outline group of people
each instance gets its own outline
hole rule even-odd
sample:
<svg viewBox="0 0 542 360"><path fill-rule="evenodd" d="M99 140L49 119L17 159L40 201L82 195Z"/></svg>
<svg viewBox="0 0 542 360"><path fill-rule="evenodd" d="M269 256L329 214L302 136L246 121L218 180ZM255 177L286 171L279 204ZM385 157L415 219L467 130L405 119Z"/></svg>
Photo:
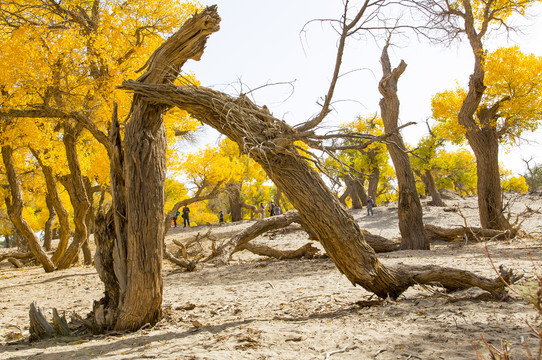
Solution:
<svg viewBox="0 0 542 360"><path fill-rule="evenodd" d="M190 210L187 205L182 209L182 217L184 220L184 227L190 227L190 223L189 216ZM174 226L175 227L177 227L177 219L178 217L181 213L180 211L177 211L173 218Z"/></svg>
<svg viewBox="0 0 542 360"><path fill-rule="evenodd" d="M281 205L277 203L271 202L268 210L269 216L273 216L282 214L282 210ZM184 227L190 227L190 223L189 216L190 210L187 205L182 210L182 217L184 221ZM373 208L375 204L374 200L370 196L367 201L367 215L374 216ZM265 207L262 202L259 205L260 220L264 218L265 211ZM219 218L219 225L222 225L224 222L224 215L221 209L218 214ZM177 227L177 219L180 214L181 216L181 211L177 211L173 218L174 227Z"/></svg>

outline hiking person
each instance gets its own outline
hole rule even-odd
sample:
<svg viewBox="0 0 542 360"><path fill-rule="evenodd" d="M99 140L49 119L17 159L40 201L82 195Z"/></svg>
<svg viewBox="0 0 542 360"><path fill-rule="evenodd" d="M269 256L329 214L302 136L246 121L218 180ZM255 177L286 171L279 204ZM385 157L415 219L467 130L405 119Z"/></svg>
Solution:
<svg viewBox="0 0 542 360"><path fill-rule="evenodd" d="M375 203L371 196L369 197L367 201L367 216L369 216L369 214L374 217L373 208L375 205Z"/></svg>
<svg viewBox="0 0 542 360"><path fill-rule="evenodd" d="M185 206L182 211L182 216L184 220L184 227L188 226L187 225L187 223L189 228L190 226L190 222L189 218L190 208L189 210L188 206Z"/></svg>
<svg viewBox="0 0 542 360"><path fill-rule="evenodd" d="M177 211L175 215L174 214L173 219L174 227L177 227L177 219L180 214L180 211Z"/></svg>

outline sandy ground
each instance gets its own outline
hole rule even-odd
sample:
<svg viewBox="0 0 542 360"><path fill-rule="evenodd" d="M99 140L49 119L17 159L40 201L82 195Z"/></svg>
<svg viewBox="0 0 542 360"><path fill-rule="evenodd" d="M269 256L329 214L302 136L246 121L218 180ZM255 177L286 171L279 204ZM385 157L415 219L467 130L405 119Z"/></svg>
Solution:
<svg viewBox="0 0 542 360"><path fill-rule="evenodd" d="M513 293L508 302L478 298L482 291L472 290L445 295L437 289L410 288L398 300L373 303L374 297L362 288L352 286L329 259L275 260L239 252L228 266L203 265L195 272L186 272L167 262L164 266L164 319L155 326L127 334L115 333L105 335L55 339L31 343L15 341L19 334L28 335L28 306L33 300L45 309L56 308L85 315L102 295L103 287L93 267L78 266L64 271L47 274L39 267L14 269L4 261L0 267L0 359L344 359L474 359L482 337L500 349L503 343L510 345L513 360L526 358L522 342L537 350L538 345L527 324L537 324L536 314L529 303ZM470 270L482 275L494 277L495 273L482 244L457 242L450 244L433 244L431 251L400 251L378 255L384 264L433 264ZM502 264L526 275L516 288L524 288L531 285L542 258L542 215L537 214L523 223L524 234L520 239L504 242L488 242L487 247L496 266ZM363 209L352 214L366 230L390 238L399 238L396 204L375 207L375 216L367 217ZM307 234L294 228L265 234L254 240L283 249L293 249L307 243ZM448 227L465 224L459 213L424 205L424 222ZM468 225L478 226L476 198L446 201L450 207L459 205ZM208 227L202 226L188 229L172 228L167 238L168 247L173 250L172 239L187 242L199 232L204 233ZM542 207L542 195L528 195L512 201L512 213L517 214L529 206L534 209ZM212 235L225 238L252 223L246 221L213 228ZM189 250L198 251L197 244Z"/></svg>

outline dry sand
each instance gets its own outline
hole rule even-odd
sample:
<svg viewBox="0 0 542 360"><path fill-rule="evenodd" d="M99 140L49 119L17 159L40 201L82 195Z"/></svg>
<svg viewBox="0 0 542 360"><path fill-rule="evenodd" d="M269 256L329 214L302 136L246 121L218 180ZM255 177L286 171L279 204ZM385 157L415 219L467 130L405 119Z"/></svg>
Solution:
<svg viewBox="0 0 542 360"><path fill-rule="evenodd" d="M352 286L329 259L276 260L259 257L246 252L235 253L229 266L203 265L195 272L185 272L168 262L164 262L164 319L154 327L127 334L113 334L49 340L32 343L12 341L19 333L28 334L28 308L31 301L48 310L52 307L84 315L102 295L103 287L93 267L79 266L63 271L47 274L39 267L13 269L4 261L0 267L0 359L7 359L352 359L473 359L482 337L500 349L502 343L509 344L513 359L525 358L523 340L536 350L538 345L527 324L537 324L536 313L528 302L513 294L507 302L477 298L483 291L471 290L446 295L436 289L410 288L396 302L388 301L368 306L375 298L362 288ZM496 276L482 244L457 242L433 244L430 251L400 251L378 255L384 264L433 264L470 270L485 276ZM526 275L516 288L523 288L531 284L542 260L542 215L537 214L523 223L524 234L520 239L504 242L488 242L487 247L495 264L502 264ZM361 227L369 231L392 239L399 237L396 204L374 208L375 216L367 217L364 209L353 212ZM307 243L307 234L294 227L262 235L255 240L278 248L293 249ZM424 222L448 227L465 224L459 213L424 205ZM478 226L476 198L446 200L449 206L459 205L469 225ZM172 228L166 240L170 248L173 239L185 242L206 230L205 225L188 229ZM529 206L535 209L542 207L541 195L525 195L511 202L513 213L517 214ZM212 234L223 239L252 223L246 221L213 228Z"/></svg>

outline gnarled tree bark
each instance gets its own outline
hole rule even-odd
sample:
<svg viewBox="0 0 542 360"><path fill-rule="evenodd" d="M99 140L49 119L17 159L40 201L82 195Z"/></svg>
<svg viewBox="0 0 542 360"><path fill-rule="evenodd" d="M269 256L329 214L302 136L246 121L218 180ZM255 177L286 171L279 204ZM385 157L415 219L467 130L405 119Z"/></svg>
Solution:
<svg viewBox="0 0 542 360"><path fill-rule="evenodd" d="M403 60L396 69L392 69L388 54L388 43L382 51L381 60L383 75L378 88L383 97L380 101L380 105L385 131L389 133L395 132L390 138L386 144L395 169L398 185L398 205L399 227L402 239L401 244L401 249L412 249L429 250L429 243L423 230L423 216L422 209L415 184L415 180L406 148L400 135L396 130L398 126L399 108L399 100L397 94L397 85L399 78L406 68L406 64Z"/></svg>

